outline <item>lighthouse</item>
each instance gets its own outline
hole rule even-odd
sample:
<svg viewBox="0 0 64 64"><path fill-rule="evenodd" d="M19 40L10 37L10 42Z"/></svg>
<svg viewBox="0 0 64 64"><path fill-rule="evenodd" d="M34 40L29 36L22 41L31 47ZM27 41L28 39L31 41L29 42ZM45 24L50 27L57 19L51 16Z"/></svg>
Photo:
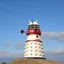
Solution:
<svg viewBox="0 0 64 64"><path fill-rule="evenodd" d="M24 58L33 58L40 59L38 58L42 59L46 59L44 57L43 46L42 41L40 37L41 37L41 33L39 23L38 25L38 20L34 21L31 21L29 22L27 31L25 32L27 36L26 42L25 45L24 54ZM24 30L21 30L21 33L24 33Z"/></svg>

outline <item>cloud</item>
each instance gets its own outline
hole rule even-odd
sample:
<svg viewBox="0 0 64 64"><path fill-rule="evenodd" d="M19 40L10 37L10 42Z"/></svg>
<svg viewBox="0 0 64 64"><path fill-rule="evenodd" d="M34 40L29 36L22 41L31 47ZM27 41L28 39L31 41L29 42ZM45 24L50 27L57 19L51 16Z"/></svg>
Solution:
<svg viewBox="0 0 64 64"><path fill-rule="evenodd" d="M43 38L46 39L52 39L60 41L64 41L64 32L43 32L42 35Z"/></svg>
<svg viewBox="0 0 64 64"><path fill-rule="evenodd" d="M47 53L51 53L52 55L55 54L64 54L64 48L60 48L62 49L52 50L46 50L43 52Z"/></svg>
<svg viewBox="0 0 64 64"><path fill-rule="evenodd" d="M10 52L6 50L7 51L0 51L0 62L4 62L2 61L6 62L10 62L14 60L15 58L19 58L23 57L23 52Z"/></svg>
<svg viewBox="0 0 64 64"><path fill-rule="evenodd" d="M64 62L64 48L60 48L62 49L52 50L45 50L44 53L45 57L49 60L53 60L60 61Z"/></svg>
<svg viewBox="0 0 64 64"><path fill-rule="evenodd" d="M4 43L6 44L2 44L2 46L6 46L7 47L12 45L8 43Z"/></svg>
<svg viewBox="0 0 64 64"><path fill-rule="evenodd" d="M13 44L7 43L3 44L1 44L1 46L9 48L13 47L17 49L19 49L24 48L25 44L26 43L15 43Z"/></svg>
<svg viewBox="0 0 64 64"><path fill-rule="evenodd" d="M0 51L0 58L12 58L23 57L23 52L14 52L4 51Z"/></svg>
<svg viewBox="0 0 64 64"><path fill-rule="evenodd" d="M16 44L13 46L20 47L24 47L24 44L22 42L21 44L19 43L20 44Z"/></svg>
<svg viewBox="0 0 64 64"><path fill-rule="evenodd" d="M0 55L8 53L8 51L0 51Z"/></svg>
<svg viewBox="0 0 64 64"><path fill-rule="evenodd" d="M62 54L64 55L64 48L60 49L59 49L54 52L54 54L59 54L57 55Z"/></svg>
<svg viewBox="0 0 64 64"><path fill-rule="evenodd" d="M14 44L14 47L17 49L24 49L25 44L23 43L17 43L19 44Z"/></svg>

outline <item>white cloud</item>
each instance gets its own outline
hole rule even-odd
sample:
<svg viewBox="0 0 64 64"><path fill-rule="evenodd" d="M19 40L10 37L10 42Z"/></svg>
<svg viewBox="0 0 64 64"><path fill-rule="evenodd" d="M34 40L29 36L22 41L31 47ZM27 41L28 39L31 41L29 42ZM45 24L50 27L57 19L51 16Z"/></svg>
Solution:
<svg viewBox="0 0 64 64"><path fill-rule="evenodd" d="M12 58L23 57L23 52L14 52L4 51L0 51L0 58Z"/></svg>
<svg viewBox="0 0 64 64"><path fill-rule="evenodd" d="M64 48L60 48L62 49L52 50L48 50L44 51L45 53L44 52L45 58L47 58L49 60L53 60L60 61L64 62Z"/></svg>
<svg viewBox="0 0 64 64"><path fill-rule="evenodd" d="M13 47L17 49L19 49L24 48L25 44L26 43L15 43L13 44L7 43L3 44L1 44L1 46L10 48Z"/></svg>
<svg viewBox="0 0 64 64"><path fill-rule="evenodd" d="M48 39L52 39L62 41L64 41L64 32L43 32L42 35L43 38Z"/></svg>
<svg viewBox="0 0 64 64"><path fill-rule="evenodd" d="M54 54L63 54L64 56L64 48L60 49L59 49L54 52Z"/></svg>
<svg viewBox="0 0 64 64"><path fill-rule="evenodd" d="M12 45L8 43L7 43L3 44L0 45L7 47Z"/></svg>
<svg viewBox="0 0 64 64"><path fill-rule="evenodd" d="M54 54L64 54L64 48L60 48L62 49L52 50L46 50L43 52L48 53L49 53L53 55Z"/></svg>
<svg viewBox="0 0 64 64"><path fill-rule="evenodd" d="M22 42L21 44L19 43L17 44L16 44L13 46L20 47L24 47L24 44Z"/></svg>

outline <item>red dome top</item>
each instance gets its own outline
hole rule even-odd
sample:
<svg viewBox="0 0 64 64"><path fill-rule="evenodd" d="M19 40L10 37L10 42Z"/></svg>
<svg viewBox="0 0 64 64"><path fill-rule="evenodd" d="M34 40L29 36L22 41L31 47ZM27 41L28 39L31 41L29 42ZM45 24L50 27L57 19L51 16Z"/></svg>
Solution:
<svg viewBox="0 0 64 64"><path fill-rule="evenodd" d="M33 30L35 29L28 29L26 33L28 35L32 34L36 34L41 35L41 31L39 29Z"/></svg>

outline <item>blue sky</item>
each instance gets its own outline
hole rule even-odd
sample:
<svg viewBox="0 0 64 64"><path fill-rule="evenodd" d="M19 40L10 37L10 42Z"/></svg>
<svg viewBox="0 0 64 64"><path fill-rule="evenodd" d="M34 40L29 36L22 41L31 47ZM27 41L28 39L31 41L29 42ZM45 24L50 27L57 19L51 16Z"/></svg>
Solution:
<svg viewBox="0 0 64 64"><path fill-rule="evenodd" d="M52 51L57 52L59 49L60 51L61 52L64 53L63 50L64 52L64 0L0 0L0 54L2 54L0 57L1 59L3 56L3 54L6 59L7 58L6 55L8 54L10 56L11 53L15 58L14 53L16 54L17 52L17 56L19 53L21 57L22 54L20 53L23 53L25 41L26 41L26 36L25 34L21 35L20 32L21 29L25 29L23 30L27 31L27 27L28 27L29 20L39 20L38 23L39 23L42 34L43 47L46 52L45 53L46 58L50 59L49 56L51 53L48 51ZM59 58L62 58L61 54L59 54L60 57ZM53 60L56 59L52 57ZM5 52L4 53L4 54L1 53ZM59 60L61 61L63 59ZM58 54L60 52L57 53ZM47 54L49 53L49 55ZM11 57L7 57L9 58ZM2 59L1 61L3 61ZM64 54L63 55L64 57Z"/></svg>

